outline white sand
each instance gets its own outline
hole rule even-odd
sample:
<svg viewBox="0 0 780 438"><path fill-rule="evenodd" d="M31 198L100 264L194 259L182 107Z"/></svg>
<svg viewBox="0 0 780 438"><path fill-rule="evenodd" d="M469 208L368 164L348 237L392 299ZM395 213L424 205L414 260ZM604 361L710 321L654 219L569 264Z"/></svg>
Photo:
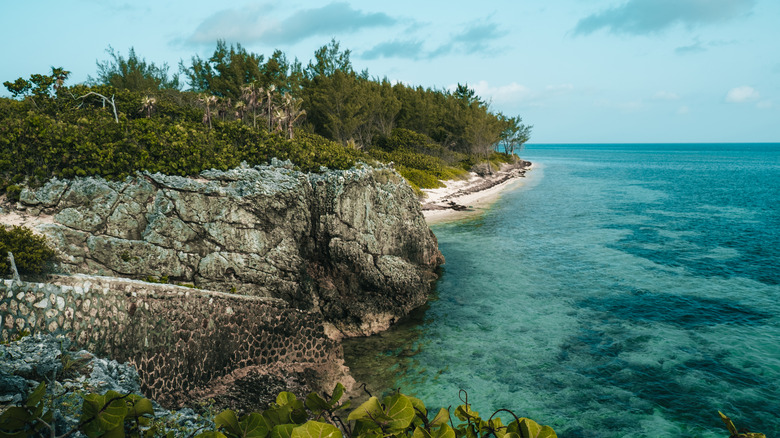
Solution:
<svg viewBox="0 0 780 438"><path fill-rule="evenodd" d="M523 184L526 180L523 176L511 178L490 188L465 194L458 194L458 192L466 191L485 182L485 178L479 177L473 172L468 180L454 180L444 181L446 187L434 189L422 189L426 196L421 202L424 207L423 213L427 223L431 224L458 220L475 216L484 213L500 196L504 190L513 189ZM467 207L467 210L457 210L448 207L450 202ZM531 171L533 165L524 170ZM500 173L495 177L500 177L504 173ZM442 208L440 209L427 209L429 208Z"/></svg>

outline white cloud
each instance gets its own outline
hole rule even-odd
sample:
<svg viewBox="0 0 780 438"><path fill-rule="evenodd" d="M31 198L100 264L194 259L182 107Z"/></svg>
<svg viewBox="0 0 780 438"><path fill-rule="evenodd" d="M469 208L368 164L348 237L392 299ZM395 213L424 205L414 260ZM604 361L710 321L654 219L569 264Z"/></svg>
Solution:
<svg viewBox="0 0 780 438"><path fill-rule="evenodd" d="M770 109L773 107L773 103L771 101L765 100L767 101L762 101L757 104L757 108L762 109Z"/></svg>
<svg viewBox="0 0 780 438"><path fill-rule="evenodd" d="M293 44L312 36L331 36L359 30L365 28L377 28L393 26L399 21L384 13L370 13L355 9L349 3L343 2L333 2L322 7L298 10L283 20L269 18L270 13L275 7L267 4L246 6L233 9L224 9L216 12L201 22L187 41L192 44L212 44L218 39L225 39L229 42L239 42L248 43L259 42L275 44Z"/></svg>
<svg viewBox="0 0 780 438"><path fill-rule="evenodd" d="M666 100L671 101L680 99L679 95L673 92L665 91L659 91L654 94L653 99L658 100Z"/></svg>
<svg viewBox="0 0 780 438"><path fill-rule="evenodd" d="M607 29L616 34L623 34L644 35L657 33L679 24L683 25L689 28L699 25L709 24L727 21L742 17L750 13L757 2L756 0L629 0L621 5L592 14L580 20L574 30L574 35L585 35L590 34L600 29Z"/></svg>
<svg viewBox="0 0 780 438"><path fill-rule="evenodd" d="M684 106L679 107L677 111L677 114L680 115L686 115L690 113L690 109L688 106L682 105Z"/></svg>
<svg viewBox="0 0 780 438"><path fill-rule="evenodd" d="M760 95L757 90L749 86L741 86L732 89L727 93L726 98L726 102L733 103L743 103L753 101L760 99Z"/></svg>
<svg viewBox="0 0 780 438"><path fill-rule="evenodd" d="M487 81L483 80L469 86L475 90L476 94L484 99L498 103L513 102L521 100L525 100L531 97L533 93L529 88L523 85L513 82L509 84L495 87L490 85Z"/></svg>

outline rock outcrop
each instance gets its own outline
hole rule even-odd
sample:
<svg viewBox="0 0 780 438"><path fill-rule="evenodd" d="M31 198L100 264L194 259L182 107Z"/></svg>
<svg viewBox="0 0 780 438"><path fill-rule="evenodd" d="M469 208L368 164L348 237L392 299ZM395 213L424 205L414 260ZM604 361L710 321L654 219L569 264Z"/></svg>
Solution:
<svg viewBox="0 0 780 438"><path fill-rule="evenodd" d="M15 207L4 211L46 235L58 252L59 269L64 272L135 278L166 277L172 282L188 283L204 289L248 295L279 298L300 309L321 314L332 337L372 334L383 329L425 301L442 259L435 237L424 221L417 198L403 178L391 169L365 166L348 170L309 174L294 171L289 163L275 163L269 166L243 167L227 171L204 171L198 179L142 173L117 183L95 178L52 180L39 189L24 189Z"/></svg>

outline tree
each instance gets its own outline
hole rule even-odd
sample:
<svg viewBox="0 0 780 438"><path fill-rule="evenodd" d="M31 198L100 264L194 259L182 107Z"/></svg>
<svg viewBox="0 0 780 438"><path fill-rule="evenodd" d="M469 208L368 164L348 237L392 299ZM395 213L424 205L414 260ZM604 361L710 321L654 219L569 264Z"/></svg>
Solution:
<svg viewBox="0 0 780 438"><path fill-rule="evenodd" d="M196 55L192 58L190 67L186 67L182 61L180 65L180 71L188 77L192 90L198 92L205 92L220 97L229 97L237 100L241 98L243 86L259 80L261 84L264 77L261 68L264 56L248 52L239 44L227 46L225 40L218 40L216 49L211 57L205 60Z"/></svg>
<svg viewBox="0 0 780 438"><path fill-rule="evenodd" d="M287 136L290 140L294 138L294 126L300 119L306 115L306 111L301 108L302 104L302 99L295 99L289 92L282 95L282 103L283 119L286 124Z"/></svg>
<svg viewBox="0 0 780 438"><path fill-rule="evenodd" d="M247 111L252 111L252 126L256 128L257 109L260 105L260 101L264 92L263 88L259 86L258 82L254 81L241 87L242 92L241 97L242 101L238 102L244 104L243 109Z"/></svg>
<svg viewBox="0 0 780 438"><path fill-rule="evenodd" d="M112 59L102 62L96 61L98 70L96 78L88 77L88 82L95 84L109 85L119 90L142 91L149 91L165 89L180 89L179 77L177 73L169 78L169 67L167 63L159 67L153 63L149 63L144 59L137 56L133 46L129 50L128 58L124 57L109 46L107 51Z"/></svg>
<svg viewBox="0 0 780 438"><path fill-rule="evenodd" d="M501 133L501 139L495 146L503 146L505 152L512 155L517 151L521 150L523 146L530 138L532 126L523 124L520 116L508 118L499 113L501 120L504 125L504 129Z"/></svg>
<svg viewBox="0 0 780 438"><path fill-rule="evenodd" d="M320 76L331 76L337 71L341 71L345 73L354 73L350 59L351 50L340 51L340 44L333 38L330 43L318 49L315 53L315 57L316 63L309 62L306 72L307 79L311 80Z"/></svg>
<svg viewBox="0 0 780 438"><path fill-rule="evenodd" d="M139 113L145 112L147 118L151 118L153 112L157 102L155 97L146 96L141 100L142 107Z"/></svg>

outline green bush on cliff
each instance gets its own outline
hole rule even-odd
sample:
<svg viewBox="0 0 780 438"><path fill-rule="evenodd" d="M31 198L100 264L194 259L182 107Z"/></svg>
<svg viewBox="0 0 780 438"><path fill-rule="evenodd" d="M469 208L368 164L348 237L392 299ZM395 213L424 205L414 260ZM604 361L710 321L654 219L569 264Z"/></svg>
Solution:
<svg viewBox="0 0 780 438"><path fill-rule="evenodd" d="M11 273L11 267L8 258L8 251L13 254L18 271L23 274L38 274L43 272L54 257L54 252L49 246L45 238L34 234L29 228L14 226L9 228L0 224L0 274L7 278Z"/></svg>

